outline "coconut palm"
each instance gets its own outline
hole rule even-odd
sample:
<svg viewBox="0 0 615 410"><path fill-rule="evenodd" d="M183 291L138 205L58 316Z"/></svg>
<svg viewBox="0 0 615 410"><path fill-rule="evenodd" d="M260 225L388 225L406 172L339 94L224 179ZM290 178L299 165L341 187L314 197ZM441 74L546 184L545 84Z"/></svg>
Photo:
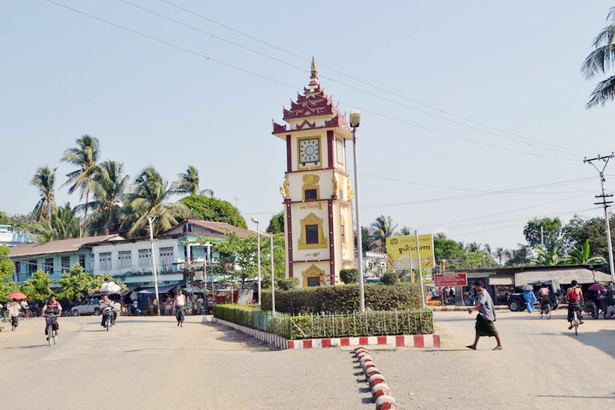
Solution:
<svg viewBox="0 0 615 410"><path fill-rule="evenodd" d="M92 189L93 197L93 201L83 205L93 210L88 223L90 234L95 235L115 233L119 231L122 221L122 199L126 191L128 185L129 177L123 173L123 164L115 161L105 161L98 166L93 180L94 182Z"/></svg>
<svg viewBox="0 0 615 410"><path fill-rule="evenodd" d="M32 230L39 235L42 241L48 241L78 237L80 233L80 220L75 211L68 202L62 207L58 207L53 210L50 219L44 219L32 225Z"/></svg>
<svg viewBox="0 0 615 410"><path fill-rule="evenodd" d="M148 220L148 216L156 216L154 230L156 232L163 230L167 230L178 223L179 218L190 216L190 211L182 202L172 203L168 202L171 197L176 193L175 187L159 174L154 167L149 167L144 169L140 175L136 179L132 192L126 195L126 200L129 214L131 215L130 228L127 235L143 234L147 233Z"/></svg>
<svg viewBox="0 0 615 410"><path fill-rule="evenodd" d="M56 206L55 201L55 174L56 168L52 170L47 166L37 168L37 169L30 183L32 185L36 186L39 191L40 198L33 211L33 217L38 221L45 220L50 221L52 213Z"/></svg>
<svg viewBox="0 0 615 410"><path fill-rule="evenodd" d="M495 251L495 255L498 260L498 262L501 266L502 265L502 261L503 259L506 255L504 248L500 247L497 247Z"/></svg>
<svg viewBox="0 0 615 410"><path fill-rule="evenodd" d="M397 228L397 224L393 225L392 217L386 217L382 215L375 219L377 220L371 224L370 235L373 239L370 248L379 248L382 253L384 249L386 244L386 238L392 236Z"/></svg>
<svg viewBox="0 0 615 410"><path fill-rule="evenodd" d="M593 44L594 49L585 60L582 66L581 70L587 79L591 79L600 74L606 74L607 70L612 69L615 64L615 6L609 10L606 20L608 25L601 30L596 37ZM598 83L592 92L589 102L586 104L586 108L591 108L597 105L604 105L609 101L615 99L615 75Z"/></svg>
<svg viewBox="0 0 615 410"><path fill-rule="evenodd" d="M189 166L185 173L181 173L178 175L179 179L176 183L176 187L177 193L187 193L192 196L199 195L205 195L213 198L213 190L209 189L201 190L199 188L199 177L198 170L193 166Z"/></svg>
<svg viewBox="0 0 615 410"><path fill-rule="evenodd" d="M76 140L77 147L66 150L61 161L77 166L78 169L66 175L69 178L63 186L70 185L69 192L71 194L76 190L80 190L80 201L85 197L84 216L84 223L87 222L89 195L94 186L94 177L97 170L97 163L100 153L99 142L97 138L90 136L86 134Z"/></svg>
<svg viewBox="0 0 615 410"><path fill-rule="evenodd" d="M558 241L551 250L544 248L539 245L535 245L535 248L538 254L536 258L536 265L542 266L546 266L559 265L563 262L559 254L560 250L562 246L562 242Z"/></svg>

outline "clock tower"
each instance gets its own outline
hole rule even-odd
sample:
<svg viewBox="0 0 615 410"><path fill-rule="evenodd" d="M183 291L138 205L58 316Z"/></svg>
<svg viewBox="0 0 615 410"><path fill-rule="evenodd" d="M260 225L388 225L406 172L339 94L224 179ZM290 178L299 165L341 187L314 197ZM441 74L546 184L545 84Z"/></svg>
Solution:
<svg viewBox="0 0 615 410"><path fill-rule="evenodd" d="M353 139L345 114L340 113L339 108L320 86L315 59L312 58L311 79L303 94L297 94L297 101L291 101L290 109L284 109L283 115L284 125L273 123L273 134L286 142L287 162L284 182L280 190L284 200L285 236L287 257L286 266L286 277L299 279L299 283L302 287L341 284L339 270L354 268L354 234L351 203L354 193L347 169L346 142Z"/></svg>

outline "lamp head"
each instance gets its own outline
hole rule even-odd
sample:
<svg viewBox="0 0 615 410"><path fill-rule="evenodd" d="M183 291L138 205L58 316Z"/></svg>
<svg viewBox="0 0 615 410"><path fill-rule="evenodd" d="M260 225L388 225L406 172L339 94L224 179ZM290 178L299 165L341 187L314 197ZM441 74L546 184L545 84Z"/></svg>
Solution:
<svg viewBox="0 0 615 410"><path fill-rule="evenodd" d="M258 224L259 222L255 217L251 217L251 221L254 223Z"/></svg>
<svg viewBox="0 0 615 410"><path fill-rule="evenodd" d="M350 126L354 128L359 127L361 115L359 110L355 109L356 110L351 110L350 117Z"/></svg>

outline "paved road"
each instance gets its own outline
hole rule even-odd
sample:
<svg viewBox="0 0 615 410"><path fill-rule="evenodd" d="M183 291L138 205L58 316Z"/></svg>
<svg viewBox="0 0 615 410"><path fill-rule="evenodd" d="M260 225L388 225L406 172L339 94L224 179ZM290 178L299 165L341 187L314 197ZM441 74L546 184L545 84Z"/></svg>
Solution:
<svg viewBox="0 0 615 410"><path fill-rule="evenodd" d="M473 342L474 317L465 312L441 312L435 314L437 332L443 335L444 347L440 350L373 351L372 357L386 378L398 402L405 409L547 409L552 410L615 409L615 320L587 320L580 328L579 336L568 330L564 310L558 310L550 321L540 319L536 314L499 312L496 324L502 338L504 351L490 351L495 345L494 338L481 338L476 352L463 347Z"/></svg>
<svg viewBox="0 0 615 410"><path fill-rule="evenodd" d="M374 409L374 404L364 402L368 395L359 391L364 385L357 383L356 369L349 352L334 349L297 351L281 351L273 350L237 332L210 324L201 324L202 317L188 317L183 329L176 327L173 318L122 317L110 332L102 331L98 317L60 318L61 330L58 345L48 348L44 339L44 320L39 318L22 321L17 332L0 332L0 408L79 410L104 407L115 410L128 410L170 408L199 409Z"/></svg>

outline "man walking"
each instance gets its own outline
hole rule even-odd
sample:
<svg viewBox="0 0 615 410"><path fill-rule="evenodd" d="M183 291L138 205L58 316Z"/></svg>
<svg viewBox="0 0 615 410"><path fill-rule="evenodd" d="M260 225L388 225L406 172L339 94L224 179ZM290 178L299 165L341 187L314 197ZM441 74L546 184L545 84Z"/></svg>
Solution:
<svg viewBox="0 0 615 410"><path fill-rule="evenodd" d="M476 297L476 305L468 310L471 315L473 310L478 311L475 328L476 331L474 343L471 345L466 346L472 350L476 350L478 340L482 336L495 337L498 345L492 350L502 350L501 340L494 324L495 320L496 320L494 307L492 299L488 292L484 288L484 284L481 280L475 283Z"/></svg>

